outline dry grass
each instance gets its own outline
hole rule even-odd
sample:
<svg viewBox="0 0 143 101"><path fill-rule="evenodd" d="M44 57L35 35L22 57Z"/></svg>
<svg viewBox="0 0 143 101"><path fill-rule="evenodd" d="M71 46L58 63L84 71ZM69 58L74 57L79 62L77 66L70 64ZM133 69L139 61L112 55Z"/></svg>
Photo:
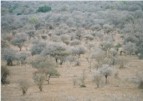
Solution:
<svg viewBox="0 0 143 101"><path fill-rule="evenodd" d="M58 78L52 78L49 86L46 81L44 82L43 91L44 92L40 92L36 85L34 83L32 79L32 75L35 70L31 66L27 65L26 67L24 66L21 67L17 66L8 67L10 70L11 74L9 78L10 82L10 84L6 85L2 85L2 101L40 101L38 100L45 101L142 101L143 97L143 95L142 97L143 91L137 88L137 85L133 83L128 81L128 79L131 79L138 71L142 71L143 69L143 61L138 59L134 57L129 57L130 61L128 67L119 71L119 79L115 79L114 77L109 77L110 83L111 84L106 85L102 85L102 87L96 89L96 85L92 82L91 74L88 68L86 60L82 57L81 60L81 66L73 67L68 64L64 64L61 68L59 66L58 70L60 73L62 75ZM73 76L76 75L78 76L81 75L83 69L85 69L86 78L85 82L87 87L85 88L81 88L78 86L74 87L72 83ZM23 78L27 78L27 79L30 83L30 87L28 90L26 95L22 96L20 89L18 86L18 82L16 81L23 79Z"/></svg>

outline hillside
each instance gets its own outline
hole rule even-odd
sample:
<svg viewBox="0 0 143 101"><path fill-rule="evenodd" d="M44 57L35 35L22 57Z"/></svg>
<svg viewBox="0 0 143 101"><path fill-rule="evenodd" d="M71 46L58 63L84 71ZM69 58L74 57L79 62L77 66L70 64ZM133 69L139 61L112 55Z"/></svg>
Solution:
<svg viewBox="0 0 143 101"><path fill-rule="evenodd" d="M1 4L1 75L1 100L4 101L77 101L142 101L143 97L143 31L142 27L143 25L143 1L119 1L111 1L69 1L42 1L44 2L36 1L2 1Z"/></svg>

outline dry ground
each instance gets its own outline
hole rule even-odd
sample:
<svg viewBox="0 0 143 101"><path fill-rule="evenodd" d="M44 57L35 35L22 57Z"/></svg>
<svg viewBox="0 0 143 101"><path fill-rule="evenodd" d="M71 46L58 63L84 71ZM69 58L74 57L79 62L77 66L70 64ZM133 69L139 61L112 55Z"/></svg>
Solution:
<svg viewBox="0 0 143 101"><path fill-rule="evenodd" d="M91 82L92 78L91 76L91 72L89 72L88 65L86 61L82 56L81 61L81 66L75 66L77 67L72 66L67 63L62 66L63 67L58 67L58 71L60 72L61 76L58 78L52 78L49 85L48 86L47 82L44 83L43 92L40 92L36 85L34 83L32 79L32 74L35 70L29 65L16 66L8 67L9 68L11 73L9 78L8 79L10 80L10 84L4 85L2 85L1 90L2 88L1 96L2 101L143 101L143 92L142 90L137 88L137 84L135 84L132 80L135 76L138 71L143 71L143 60L140 60L135 57L128 56L128 57L130 61L127 67L127 68L119 70L119 77L120 78L116 79L113 77L109 77L110 84L106 85L102 85L102 87L98 88L97 89L95 84ZM79 75L81 74L83 69L85 69L86 73L86 86L88 87L82 88L78 86L74 87L72 81L73 75ZM18 80L22 79L25 78L29 81L31 85L26 95L22 97L22 93L18 85Z"/></svg>

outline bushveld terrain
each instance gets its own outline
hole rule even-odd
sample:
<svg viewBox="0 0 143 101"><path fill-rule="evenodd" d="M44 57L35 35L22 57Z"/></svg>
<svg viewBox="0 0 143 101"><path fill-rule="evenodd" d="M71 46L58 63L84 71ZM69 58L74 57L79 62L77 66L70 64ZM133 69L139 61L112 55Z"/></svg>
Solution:
<svg viewBox="0 0 143 101"><path fill-rule="evenodd" d="M88 2L90 1L82 2L74 2L76 1L68 2L57 1L49 2L33 2L35 1L27 2L19 1L15 2L9 1L2 1L1 4L1 56L2 56L1 63L1 100L4 101L73 101L142 101L143 99L143 28L142 30L143 22L143 2L130 2L126 1L116 2Z"/></svg>
<svg viewBox="0 0 143 101"><path fill-rule="evenodd" d="M97 89L95 84L91 82L91 74L87 68L87 64L84 59L80 62L84 63L80 66L76 67L72 67L66 64L60 68L58 68L59 73L60 71L61 76L58 78L52 78L50 84L48 85L46 81L44 84L44 88L43 92L40 92L36 85L34 83L32 79L32 74L35 70L30 66L26 66L26 73L25 70L25 66L14 66L9 68L11 73L9 78L10 80L10 84L6 85L2 85L2 93L1 97L2 101L40 101L38 100L47 101L122 101L142 101L143 97L143 92L142 90L137 88L137 84L133 84L135 83L131 81L138 71L142 71L143 61L136 59L138 58L130 57L130 66L127 68L119 71L119 79L115 79L114 77L109 78L110 82L108 85L98 88ZM73 75L75 74L80 75L82 69L85 69L86 71L87 80L85 82L87 87L83 88L81 88L78 86L74 87L72 81ZM25 78L29 81L31 86L28 90L27 95L23 96L19 87L17 81L24 78Z"/></svg>

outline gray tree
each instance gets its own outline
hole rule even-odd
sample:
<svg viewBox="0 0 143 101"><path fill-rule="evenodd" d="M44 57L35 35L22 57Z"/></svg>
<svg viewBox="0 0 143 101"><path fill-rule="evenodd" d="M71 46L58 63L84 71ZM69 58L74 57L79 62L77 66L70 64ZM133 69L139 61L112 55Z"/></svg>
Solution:
<svg viewBox="0 0 143 101"><path fill-rule="evenodd" d="M85 70L83 70L81 75L79 79L80 81L80 87L86 87L85 82L86 77L85 72Z"/></svg>
<svg viewBox="0 0 143 101"><path fill-rule="evenodd" d="M102 81L102 75L99 70L98 70L94 72L93 77L93 82L96 83L97 87L98 88L99 88Z"/></svg>
<svg viewBox="0 0 143 101"><path fill-rule="evenodd" d="M17 59L16 58L16 51L10 48L3 48L1 54L2 52L2 59L6 60L7 61L7 65L10 66L14 65L13 64L13 60Z"/></svg>
<svg viewBox="0 0 143 101"><path fill-rule="evenodd" d="M90 41L94 40L94 37L90 34L89 33L84 36L86 43L88 43Z"/></svg>
<svg viewBox="0 0 143 101"><path fill-rule="evenodd" d="M65 35L61 35L61 38L62 42L66 44L67 46L70 42L71 38L69 35L63 34Z"/></svg>
<svg viewBox="0 0 143 101"><path fill-rule="evenodd" d="M73 55L80 57L80 55L85 54L86 50L85 47L84 47L80 45L73 47L71 49Z"/></svg>
<svg viewBox="0 0 143 101"><path fill-rule="evenodd" d="M25 33L28 34L29 38L30 39L34 37L35 36L35 32L33 31L29 31Z"/></svg>
<svg viewBox="0 0 143 101"><path fill-rule="evenodd" d="M42 73L45 74L46 78L46 80L48 81L48 85L49 84L51 76L60 76L60 75L56 69L57 66L55 62L49 58L45 57L47 58L43 57L38 57L33 61L31 62L32 66L33 67L37 69L38 69L38 73Z"/></svg>
<svg viewBox="0 0 143 101"><path fill-rule="evenodd" d="M141 71L137 73L138 86L138 88L143 89L143 72Z"/></svg>
<svg viewBox="0 0 143 101"><path fill-rule="evenodd" d="M71 41L70 44L72 46L80 45L80 41L76 39L75 39Z"/></svg>
<svg viewBox="0 0 143 101"><path fill-rule="evenodd" d="M52 67L50 67L46 70L45 71L47 77L46 81L47 79L49 85L50 82L50 79L52 76L59 77L60 75L56 69Z"/></svg>
<svg viewBox="0 0 143 101"><path fill-rule="evenodd" d="M103 41L103 44L102 42L101 46L104 51L106 51L106 55L108 58L109 52L109 51L112 47L112 42L107 41Z"/></svg>
<svg viewBox="0 0 143 101"><path fill-rule="evenodd" d="M45 80L46 76L45 78L45 74L41 73L43 72L37 71L38 72L34 72L33 77L34 82L35 82L41 92L43 89L43 84Z"/></svg>
<svg viewBox="0 0 143 101"><path fill-rule="evenodd" d="M17 34L12 41L12 44L18 47L21 52L21 50L24 44L27 39L27 36L24 34Z"/></svg>
<svg viewBox="0 0 143 101"><path fill-rule="evenodd" d="M2 65L1 68L1 83L4 84L8 83L8 82L7 78L10 73L8 68L7 67Z"/></svg>
<svg viewBox="0 0 143 101"><path fill-rule="evenodd" d="M103 64L99 71L101 72L101 73L105 78L105 82L107 85L108 81L108 77L112 75L112 70L111 66L110 66L107 64Z"/></svg>
<svg viewBox="0 0 143 101"><path fill-rule="evenodd" d="M118 57L117 60L117 64L118 64L120 69L125 68L125 65L130 61L124 56L120 56L122 57Z"/></svg>
<svg viewBox="0 0 143 101"><path fill-rule="evenodd" d="M33 45L31 49L31 54L34 55L39 54L45 49L46 45L46 43L44 42L39 41L41 42L37 42L34 44Z"/></svg>
<svg viewBox="0 0 143 101"><path fill-rule="evenodd" d="M123 46L123 47L126 52L130 55L135 54L137 52L137 48L135 43L129 42L127 43Z"/></svg>
<svg viewBox="0 0 143 101"><path fill-rule="evenodd" d="M25 95L26 94L28 89L30 85L28 81L25 79L21 80L19 80L19 86L22 91L22 94Z"/></svg>
<svg viewBox="0 0 143 101"><path fill-rule="evenodd" d="M103 61L105 57L106 56L104 51L102 49L98 48L96 48L92 53L92 54L91 58L96 60L98 64L97 67L97 69L101 66Z"/></svg>
<svg viewBox="0 0 143 101"><path fill-rule="evenodd" d="M41 55L46 56L46 55L49 56L54 57L57 63L58 63L58 59L60 62L59 62L61 66L65 60L65 56L66 58L69 54L69 51L67 50L65 45L64 44L56 43L51 43L49 44L48 44L46 48L42 51Z"/></svg>
<svg viewBox="0 0 143 101"><path fill-rule="evenodd" d="M19 52L16 54L16 58L18 62L19 60L20 65L23 64L27 63L26 62L26 60L29 54L25 52Z"/></svg>

